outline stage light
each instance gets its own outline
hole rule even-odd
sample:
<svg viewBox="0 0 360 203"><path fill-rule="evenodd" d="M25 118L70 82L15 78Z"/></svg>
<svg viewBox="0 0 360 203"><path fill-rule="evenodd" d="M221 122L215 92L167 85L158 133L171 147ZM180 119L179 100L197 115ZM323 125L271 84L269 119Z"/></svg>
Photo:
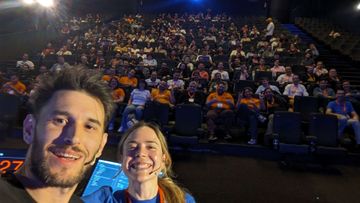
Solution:
<svg viewBox="0 0 360 203"><path fill-rule="evenodd" d="M42 6L47 8L55 6L54 5L54 1L52 0L37 0L38 3Z"/></svg>
<svg viewBox="0 0 360 203"><path fill-rule="evenodd" d="M359 2L356 8L359 12L360 9L360 4Z"/></svg>
<svg viewBox="0 0 360 203"><path fill-rule="evenodd" d="M36 2L33 0L22 0L23 3L27 5L31 5L32 4Z"/></svg>

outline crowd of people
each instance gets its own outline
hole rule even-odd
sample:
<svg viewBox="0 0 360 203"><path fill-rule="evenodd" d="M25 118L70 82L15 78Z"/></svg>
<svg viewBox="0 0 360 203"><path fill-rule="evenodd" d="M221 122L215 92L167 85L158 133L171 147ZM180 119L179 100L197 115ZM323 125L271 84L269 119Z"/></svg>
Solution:
<svg viewBox="0 0 360 203"><path fill-rule="evenodd" d="M11 80L2 85L1 92L26 97L31 95L37 86L37 77L52 72L59 72L72 65L95 70L103 74L103 79L113 91L113 100L119 107L112 117L107 128L111 131L125 132L130 126L142 119L147 102L157 102L169 105L170 108L183 103L191 103L203 106L209 141L218 140L217 129L223 126L223 138L229 140L233 137L228 129L235 125L239 125L239 120L246 125L249 138L248 144L258 144L258 127L260 123L267 123L265 138L272 134L272 121L274 112L280 110L294 111L294 96L311 96L338 101L323 107L323 112L338 115L339 120L345 120L354 127L356 144L360 144L360 129L357 113L359 105L360 92L352 88L350 82L338 75L336 68L317 59L320 54L314 44L304 44L299 37L290 34L284 30L270 18L234 18L225 14L214 14L208 12L195 14L161 14L152 18L139 15L128 15L117 21L103 23L99 14L95 17L87 16L88 21L93 23L84 31L75 26L82 20L75 18L65 24L61 31L64 35L61 41L49 44L40 52L41 59L38 64L30 60L26 53L16 64L19 73L11 75ZM120 113L122 116L120 125L116 126ZM27 81L26 87L21 81L23 77Z"/></svg>

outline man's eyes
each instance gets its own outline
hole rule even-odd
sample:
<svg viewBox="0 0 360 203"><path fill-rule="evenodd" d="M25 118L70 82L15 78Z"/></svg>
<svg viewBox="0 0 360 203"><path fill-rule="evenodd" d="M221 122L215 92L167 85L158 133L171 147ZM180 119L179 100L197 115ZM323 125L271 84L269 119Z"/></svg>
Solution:
<svg viewBox="0 0 360 203"><path fill-rule="evenodd" d="M68 122L68 120L63 118L55 118L52 120L55 125L63 126L67 124Z"/></svg>

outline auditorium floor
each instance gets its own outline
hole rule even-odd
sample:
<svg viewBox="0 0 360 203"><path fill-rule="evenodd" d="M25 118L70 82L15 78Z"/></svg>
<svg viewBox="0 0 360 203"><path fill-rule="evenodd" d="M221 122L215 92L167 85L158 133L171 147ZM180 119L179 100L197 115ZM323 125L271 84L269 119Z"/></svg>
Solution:
<svg viewBox="0 0 360 203"><path fill-rule="evenodd" d="M240 202L340 202L359 202L360 196L360 169L359 164L335 165L330 165L324 168L319 165L314 164L289 167L285 167L277 161L252 158L241 156L229 156L204 153L195 153L173 152L174 165L174 169L177 175L177 180L188 189L194 196L198 202L214 203L219 202L235 203ZM4 141L0 141L0 148L18 148L22 149L27 147L20 138L8 138ZM103 154L102 158L110 160L115 160L115 155L116 147L108 145Z"/></svg>

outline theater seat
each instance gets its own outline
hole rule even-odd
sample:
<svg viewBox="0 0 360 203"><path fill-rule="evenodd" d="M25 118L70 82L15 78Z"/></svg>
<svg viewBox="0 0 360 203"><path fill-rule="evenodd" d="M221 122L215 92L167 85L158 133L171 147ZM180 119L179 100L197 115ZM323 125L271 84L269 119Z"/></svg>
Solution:
<svg viewBox="0 0 360 203"><path fill-rule="evenodd" d="M310 151L310 145L306 144L303 144L303 135L301 129L301 114L297 112L278 111L274 113L274 121L273 129L274 147L279 150L280 153L303 154L308 154Z"/></svg>
<svg viewBox="0 0 360 203"><path fill-rule="evenodd" d="M144 120L147 122L153 122L157 123L160 127L163 127L168 124L169 116L169 105L150 101L152 102L147 102L144 109Z"/></svg>
<svg viewBox="0 0 360 203"><path fill-rule="evenodd" d="M5 94L0 94L0 128L2 136L11 134L12 129L18 118L20 104L20 100L17 96L13 95Z"/></svg>
<svg viewBox="0 0 360 203"><path fill-rule="evenodd" d="M197 144L199 138L203 133L203 129L201 128L202 118L202 106L195 104L180 104L175 107L175 123L173 127L169 130L168 135L168 140L171 145L179 145L184 147L191 145Z"/></svg>
<svg viewBox="0 0 360 203"><path fill-rule="evenodd" d="M314 138L315 149L314 153L317 155L328 155L330 156L340 154L346 155L347 151L346 149L340 146L340 141L337 134L338 132L338 120L336 116L330 115L326 115L318 113L313 113L315 114L311 114L310 121L309 131L309 135ZM346 139L342 141L347 143L352 141Z"/></svg>

